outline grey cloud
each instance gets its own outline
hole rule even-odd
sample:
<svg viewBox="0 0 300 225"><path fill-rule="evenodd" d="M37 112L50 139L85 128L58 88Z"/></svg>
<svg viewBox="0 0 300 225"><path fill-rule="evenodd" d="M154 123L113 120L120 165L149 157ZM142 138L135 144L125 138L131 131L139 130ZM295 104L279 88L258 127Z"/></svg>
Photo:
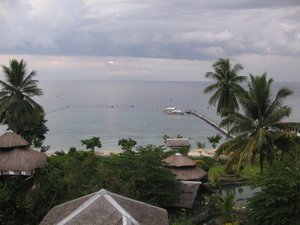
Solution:
<svg viewBox="0 0 300 225"><path fill-rule="evenodd" d="M2 36L0 40L0 53L15 54L87 55L141 57L180 59L194 59L209 60L219 57L226 56L233 57L241 54L280 55L300 55L300 25L299 20L300 8L298 0L273 0L261 1L257 0L203 1L156 0L145 2L134 0L98 0L70 0L56 1L52 0L36 1L0 1L1 24L0 29Z"/></svg>

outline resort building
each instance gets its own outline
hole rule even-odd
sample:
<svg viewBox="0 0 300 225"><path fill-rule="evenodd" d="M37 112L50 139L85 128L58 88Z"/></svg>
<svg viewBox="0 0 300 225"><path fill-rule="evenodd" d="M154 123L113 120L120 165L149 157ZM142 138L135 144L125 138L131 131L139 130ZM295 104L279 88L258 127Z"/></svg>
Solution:
<svg viewBox="0 0 300 225"><path fill-rule="evenodd" d="M196 198L199 189L203 181L207 179L207 173L203 170L196 166L196 162L188 157L178 153L162 160L166 163L168 168L176 177L180 181L179 192L180 193L177 200L173 202L171 206L176 207L188 208L192 208Z"/></svg>
<svg viewBox="0 0 300 225"><path fill-rule="evenodd" d="M101 225L168 225L168 214L166 210L158 207L112 193L102 188L100 191L81 197L54 207L49 211L40 224L41 225L78 225L86 224Z"/></svg>
<svg viewBox="0 0 300 225"><path fill-rule="evenodd" d="M166 141L166 146L172 148L185 148L185 147L189 148L190 146L189 139L187 138L167 138Z"/></svg>
<svg viewBox="0 0 300 225"><path fill-rule="evenodd" d="M1 175L12 175L31 176L37 168L43 167L47 164L46 155L40 152L29 148L29 143L23 138L15 133L11 132L7 132L0 137L0 171Z"/></svg>
<svg viewBox="0 0 300 225"><path fill-rule="evenodd" d="M179 180L186 181L202 181L206 179L207 177L207 172L206 172L197 166L195 161L188 157L179 153L175 153L177 154L168 157L168 158L162 160L167 164L169 170L174 174L175 174L177 179Z"/></svg>

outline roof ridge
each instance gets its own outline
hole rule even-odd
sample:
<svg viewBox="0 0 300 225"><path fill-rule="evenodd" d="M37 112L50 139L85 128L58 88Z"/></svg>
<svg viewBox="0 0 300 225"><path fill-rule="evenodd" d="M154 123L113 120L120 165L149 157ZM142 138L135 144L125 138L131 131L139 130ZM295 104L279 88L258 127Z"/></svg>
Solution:
<svg viewBox="0 0 300 225"><path fill-rule="evenodd" d="M152 205L148 203L143 202L138 200L127 197L114 193L108 191L104 189L102 189L99 191L104 190L108 193L113 196L115 195L121 198L122 198L135 202L139 203L143 205L152 207L158 209L165 211L167 211L166 209L153 205Z"/></svg>
<svg viewBox="0 0 300 225"><path fill-rule="evenodd" d="M110 194L106 193L105 195L104 193L104 198L110 203L122 214L123 218L123 225L130 225L131 223L135 225L141 225L123 208ZM129 222L128 220L129 218Z"/></svg>
<svg viewBox="0 0 300 225"><path fill-rule="evenodd" d="M72 212L62 220L61 221L56 224L58 225L63 225L70 221L72 219L85 209L98 199L98 198L103 195L96 195L98 194L91 196L89 199L82 204L75 210Z"/></svg>
<svg viewBox="0 0 300 225"><path fill-rule="evenodd" d="M121 213L123 221L123 225L132 225L130 224L136 225L140 225L121 205L110 195L115 195L115 194L110 192L105 189L100 189L102 190L92 193L90 198L89 198L84 202L77 208L63 219L56 224L59 225L63 225L65 224L75 217L84 210L97 200L98 198L103 196L107 201ZM128 200L129 198L124 197Z"/></svg>

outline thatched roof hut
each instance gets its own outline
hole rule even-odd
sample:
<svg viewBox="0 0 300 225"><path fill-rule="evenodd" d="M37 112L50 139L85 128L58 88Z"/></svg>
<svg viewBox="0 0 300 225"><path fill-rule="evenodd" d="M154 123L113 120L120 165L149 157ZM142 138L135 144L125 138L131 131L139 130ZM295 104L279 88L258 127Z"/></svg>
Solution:
<svg viewBox="0 0 300 225"><path fill-rule="evenodd" d="M29 143L23 138L17 134L13 132L7 132L0 136L0 150L4 148L13 148L24 147L28 147L29 145Z"/></svg>
<svg viewBox="0 0 300 225"><path fill-rule="evenodd" d="M179 153L175 153L177 154L170 156L162 161L166 163L169 170L174 174L175 174L177 179L181 181L179 184L179 192L178 199L169 206L187 208L192 208L200 186L202 182L199 180L206 180L207 176L207 172L197 167L196 162L190 158L186 156Z"/></svg>
<svg viewBox="0 0 300 225"><path fill-rule="evenodd" d="M17 149L7 150L1 150L0 153L0 170L2 175L31 175L33 170L40 168L45 166L47 162L46 157L46 155L38 151L27 148L26 149L16 148Z"/></svg>
<svg viewBox="0 0 300 225"><path fill-rule="evenodd" d="M83 224L106 225L168 225L168 215L167 210L157 207L112 193L104 189L103 189L98 192L90 194L54 207L49 211L40 224L41 225L52 225L56 224L65 225Z"/></svg>
<svg viewBox="0 0 300 225"><path fill-rule="evenodd" d="M176 155L172 155L162 160L164 162L168 164L168 166L175 167L192 167L196 166L196 162L190 158L179 153L174 154Z"/></svg>
<svg viewBox="0 0 300 225"><path fill-rule="evenodd" d="M169 168L171 172L175 174L177 179L182 180L186 180L195 181L199 180L204 179L207 177L207 172L201 169L196 166L196 162L188 157L179 153L174 154L176 155L169 156L168 158L161 160L166 163Z"/></svg>
<svg viewBox="0 0 300 225"><path fill-rule="evenodd" d="M187 138L167 138L166 141L166 146L172 148L190 147L189 139Z"/></svg>
<svg viewBox="0 0 300 225"><path fill-rule="evenodd" d="M33 171L38 168L44 167L47 163L45 154L29 148L29 143L23 138L15 133L11 132L8 132L0 136L0 171L1 175L32 175Z"/></svg>

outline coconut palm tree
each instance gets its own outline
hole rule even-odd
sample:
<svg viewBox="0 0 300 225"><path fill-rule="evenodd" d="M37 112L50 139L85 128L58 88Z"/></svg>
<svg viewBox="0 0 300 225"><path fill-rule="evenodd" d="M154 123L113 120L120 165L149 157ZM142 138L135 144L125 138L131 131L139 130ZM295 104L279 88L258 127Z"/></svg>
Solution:
<svg viewBox="0 0 300 225"><path fill-rule="evenodd" d="M9 66L2 65L2 69L4 74L4 81L0 79L0 86L2 86L0 93L0 123L7 125L9 129L23 136L36 125L44 125L45 120L43 108L36 102L31 98L35 96L39 96L43 94L41 89L37 87L38 81L33 79L36 74L36 71L31 71L27 76L26 66L26 62L23 60L19 61L15 59L9 61ZM45 133L49 129L43 129Z"/></svg>
<svg viewBox="0 0 300 225"><path fill-rule="evenodd" d="M238 166L235 169L239 170L243 161L245 160L252 163L254 161L256 154L259 154L260 168L262 173L264 160L267 158L271 164L276 149L275 138L282 137L279 132L271 131L270 127L274 126L284 118L290 116L291 108L282 104L285 98L292 94L292 91L287 88L281 88L276 94L275 98L272 97L271 86L272 88L273 79L267 79L265 72L263 75L259 76L250 75L250 81L248 84L248 90L244 90L239 93L239 101L244 114L228 109L225 116L220 125L225 126L229 124L232 126L228 133L238 134L237 136L223 144L218 150L218 153L226 153L230 155L230 159L227 165L227 170L233 165Z"/></svg>
<svg viewBox="0 0 300 225"><path fill-rule="evenodd" d="M205 76L217 82L211 85L210 85L203 90L205 94L212 92L214 92L209 101L209 105L217 105L217 114L222 115L222 111L227 108L238 111L239 107L236 95L242 87L239 85L248 78L245 76L238 76L238 74L243 68L242 64L237 64L232 67L229 59L221 58L213 64L214 72L207 72Z"/></svg>

